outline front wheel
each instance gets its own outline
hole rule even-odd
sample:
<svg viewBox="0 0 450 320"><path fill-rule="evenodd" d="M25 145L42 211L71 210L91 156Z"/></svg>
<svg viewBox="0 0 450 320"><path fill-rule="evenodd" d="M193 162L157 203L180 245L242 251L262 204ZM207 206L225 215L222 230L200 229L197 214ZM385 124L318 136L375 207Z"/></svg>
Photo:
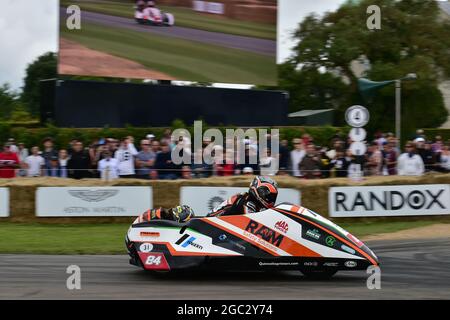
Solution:
<svg viewBox="0 0 450 320"><path fill-rule="evenodd" d="M319 270L311 269L302 269L304 270L300 270L304 276L310 279L319 280L325 280L329 279L336 274L338 270L334 269Z"/></svg>

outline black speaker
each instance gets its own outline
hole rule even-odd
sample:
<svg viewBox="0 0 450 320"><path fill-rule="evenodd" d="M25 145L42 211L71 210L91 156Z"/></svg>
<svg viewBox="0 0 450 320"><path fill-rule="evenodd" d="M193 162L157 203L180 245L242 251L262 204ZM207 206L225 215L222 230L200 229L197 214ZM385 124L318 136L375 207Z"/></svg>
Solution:
<svg viewBox="0 0 450 320"><path fill-rule="evenodd" d="M40 80L40 120L41 124L45 124L45 123L54 121L55 103L55 89L58 80L54 79L49 79L45 80Z"/></svg>

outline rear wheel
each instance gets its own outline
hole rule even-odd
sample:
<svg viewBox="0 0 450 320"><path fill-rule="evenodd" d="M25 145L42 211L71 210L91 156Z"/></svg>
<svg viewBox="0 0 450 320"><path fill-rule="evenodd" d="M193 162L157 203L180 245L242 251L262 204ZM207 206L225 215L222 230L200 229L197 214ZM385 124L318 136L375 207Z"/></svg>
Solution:
<svg viewBox="0 0 450 320"><path fill-rule="evenodd" d="M302 269L304 270L300 270L307 278L317 280L324 280L329 279L336 274L338 270L336 269L314 270L316 269Z"/></svg>

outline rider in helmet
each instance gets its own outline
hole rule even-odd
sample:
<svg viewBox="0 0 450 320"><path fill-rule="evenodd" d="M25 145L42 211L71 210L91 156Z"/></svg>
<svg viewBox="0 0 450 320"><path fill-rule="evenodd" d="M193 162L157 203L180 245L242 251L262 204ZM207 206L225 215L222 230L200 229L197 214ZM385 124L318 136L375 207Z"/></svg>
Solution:
<svg viewBox="0 0 450 320"><path fill-rule="evenodd" d="M138 10L138 11L142 12L145 8L146 6L146 2L143 0L138 0L136 4L136 6Z"/></svg>
<svg viewBox="0 0 450 320"><path fill-rule="evenodd" d="M170 220L178 222L183 223L188 221L195 216L194 211L189 206L185 205L181 205L174 208L167 209L161 208L154 209L150 209L138 217L135 223L138 223L158 219L166 220Z"/></svg>
<svg viewBox="0 0 450 320"><path fill-rule="evenodd" d="M271 208L275 205L278 193L278 187L275 181L268 177L256 176L250 185L249 191L244 193L236 194L213 209L207 216L209 217L227 215L236 215L257 212Z"/></svg>

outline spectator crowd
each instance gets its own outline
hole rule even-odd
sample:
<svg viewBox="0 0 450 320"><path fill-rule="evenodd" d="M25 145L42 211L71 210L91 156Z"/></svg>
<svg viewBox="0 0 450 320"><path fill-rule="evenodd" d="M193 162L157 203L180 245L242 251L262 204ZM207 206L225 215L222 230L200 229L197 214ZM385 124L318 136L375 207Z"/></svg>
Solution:
<svg viewBox="0 0 450 320"><path fill-rule="evenodd" d="M216 176L247 175L259 174L264 175L290 175L304 179L316 179L334 177L349 177L356 167L365 176L396 175L409 175L418 176L430 171L443 172L450 172L450 141L445 142L439 135L430 140L422 130L417 130L416 135L411 141L407 141L400 150L396 137L391 133L377 133L372 141L367 143L367 152L363 155L353 155L350 150L351 139L338 133L330 139L329 146L321 146L315 143L314 138L308 134L292 139L291 143L281 139L278 154L272 156L270 147L273 136L267 134L267 146L259 156L258 143L249 139L243 139L244 152L242 160L236 148L233 152L225 152L225 146L215 144L209 139L204 139L201 148L192 151L190 139L186 136L174 141L171 132L168 128L160 140L150 133L135 145L135 137L129 136L119 140L112 138L99 138L87 146L77 139L72 140L66 148L57 149L52 138L45 138L41 146L33 146L29 149L22 143L17 143L12 137L6 142L0 155L0 178L29 177L39 177L43 176L78 179L87 178L98 178L109 180L120 178L161 179L186 179ZM192 159L191 164L174 162L171 155L174 149L178 155ZM205 161L202 156L206 148L212 151L212 162ZM203 161L193 161L196 157Z"/></svg>

